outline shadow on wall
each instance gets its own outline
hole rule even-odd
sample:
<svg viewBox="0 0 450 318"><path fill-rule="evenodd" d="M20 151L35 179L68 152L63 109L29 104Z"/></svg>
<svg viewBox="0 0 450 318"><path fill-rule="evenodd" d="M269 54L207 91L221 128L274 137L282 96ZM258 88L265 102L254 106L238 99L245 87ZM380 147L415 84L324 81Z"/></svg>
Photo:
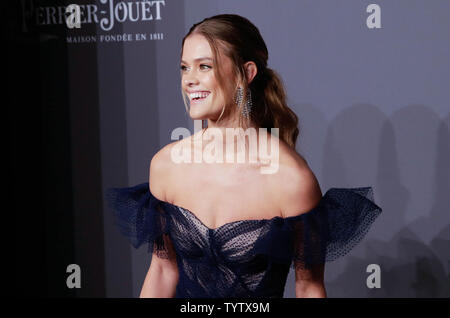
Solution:
<svg viewBox="0 0 450 318"><path fill-rule="evenodd" d="M345 270L334 280L326 284L329 297L368 297L372 298L383 297L448 297L450 293L450 278L448 269L448 247L450 243L450 225L439 232L433 240L428 244L423 243L410 229L406 227L395 235L390 241L369 240L365 242L366 250L370 252L370 262L365 258L349 257ZM365 269L369 263L375 263L381 266L381 289L369 289L365 285L367 275Z"/></svg>
<svg viewBox="0 0 450 318"><path fill-rule="evenodd" d="M304 118L317 120L303 123L304 132L301 152L312 158L323 158L321 183L323 193L330 187L345 187L374 186L375 203L383 208L383 212L373 225L367 236L352 252L335 262L327 263L326 284L328 297L450 297L450 197L448 193L450 186L450 138L449 134L450 116L442 119L427 107L414 105L402 108L387 119L375 106L362 104L353 106L342 112L328 124L317 108L310 105L301 105L299 114ZM366 288L366 267L370 264L378 264L381 268L381 289ZM328 126L326 134L319 132ZM289 280L295 279L292 271ZM325 145L323 149L316 145ZM376 180L376 185L370 180Z"/></svg>

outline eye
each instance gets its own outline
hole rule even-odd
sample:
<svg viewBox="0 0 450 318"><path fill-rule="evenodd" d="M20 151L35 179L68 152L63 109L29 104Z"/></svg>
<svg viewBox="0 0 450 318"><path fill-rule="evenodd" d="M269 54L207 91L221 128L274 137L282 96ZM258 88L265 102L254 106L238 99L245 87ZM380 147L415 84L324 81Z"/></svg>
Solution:
<svg viewBox="0 0 450 318"><path fill-rule="evenodd" d="M200 67L202 69L209 69L213 67L210 66L205 64L201 64ZM180 69L182 71L184 71L188 68L186 66L182 65L181 64Z"/></svg>

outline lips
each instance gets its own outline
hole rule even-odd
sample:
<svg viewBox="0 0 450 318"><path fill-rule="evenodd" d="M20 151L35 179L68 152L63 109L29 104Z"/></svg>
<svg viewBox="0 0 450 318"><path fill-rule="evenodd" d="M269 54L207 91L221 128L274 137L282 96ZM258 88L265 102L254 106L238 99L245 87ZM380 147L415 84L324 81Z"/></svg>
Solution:
<svg viewBox="0 0 450 318"><path fill-rule="evenodd" d="M209 96L209 94L203 97L198 97L192 99L194 100L200 100L205 98Z"/></svg>
<svg viewBox="0 0 450 318"><path fill-rule="evenodd" d="M204 97L198 97L192 98L190 99L191 103L200 103L204 101L210 94L210 92L204 91L198 91L198 93L206 93L208 94Z"/></svg>
<svg viewBox="0 0 450 318"><path fill-rule="evenodd" d="M208 96L202 98L192 99L190 100L191 104L199 104L204 102L210 95L209 93Z"/></svg>

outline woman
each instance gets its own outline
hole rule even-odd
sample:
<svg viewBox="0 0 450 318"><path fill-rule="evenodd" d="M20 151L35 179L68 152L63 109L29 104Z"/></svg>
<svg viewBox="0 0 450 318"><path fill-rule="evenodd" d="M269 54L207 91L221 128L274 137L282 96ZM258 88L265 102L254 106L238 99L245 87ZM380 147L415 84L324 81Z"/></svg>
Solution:
<svg viewBox="0 0 450 318"><path fill-rule="evenodd" d="M306 162L294 149L299 131L297 115L286 105L285 92L281 81L274 71L267 67L268 51L258 29L248 20L237 15L225 14L208 18L192 26L182 43L181 60L182 94L191 118L204 120L203 129L192 136L163 147L151 160L149 182L129 188L110 189L109 196L122 233L130 237L135 248L146 242L154 253L141 292L141 297L282 297L290 266L295 269L296 297L326 297L324 282L324 264L348 252L365 234L381 210L372 200L372 188L330 189L323 197L316 178ZM269 142L272 155L270 161L277 165L272 173L260 173L266 158L255 152L243 134L238 134L237 152L235 148L235 139L227 140L226 128L241 128L255 132L258 145ZM225 136L215 140L214 160L192 160L196 153L209 155L207 139L219 135ZM241 154L245 153L245 163L222 160ZM178 153L184 153L189 160L181 162L174 159ZM278 128L278 133L271 134L268 128ZM223 157L216 156L223 150Z"/></svg>

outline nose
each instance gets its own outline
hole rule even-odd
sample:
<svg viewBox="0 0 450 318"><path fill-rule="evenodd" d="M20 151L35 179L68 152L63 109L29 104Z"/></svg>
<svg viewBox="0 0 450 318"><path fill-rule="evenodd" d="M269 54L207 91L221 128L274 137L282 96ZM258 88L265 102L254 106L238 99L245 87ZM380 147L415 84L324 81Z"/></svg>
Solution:
<svg viewBox="0 0 450 318"><path fill-rule="evenodd" d="M199 83L196 72L192 70L188 72L185 73L183 77L184 84L187 86L191 86Z"/></svg>

